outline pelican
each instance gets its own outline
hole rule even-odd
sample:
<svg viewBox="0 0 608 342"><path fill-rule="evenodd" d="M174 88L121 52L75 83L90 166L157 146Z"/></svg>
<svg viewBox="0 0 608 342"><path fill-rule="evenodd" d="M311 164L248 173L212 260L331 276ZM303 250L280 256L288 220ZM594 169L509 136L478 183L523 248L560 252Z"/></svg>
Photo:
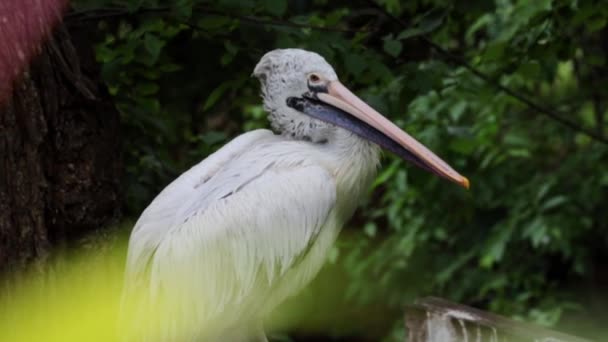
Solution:
<svg viewBox="0 0 608 342"><path fill-rule="evenodd" d="M341 228L354 212L359 199L370 186L375 176L381 147L424 169L468 189L469 181L425 147L365 103L341 84L333 68L319 54L299 49L280 49L265 53L252 73L260 81L264 107L273 130L261 129L242 134L181 175L164 189L144 211L136 223L129 240L123 299L139 298L130 314L140 329L148 330L148 340L181 341L267 341L262 325L265 317L279 304L305 287L319 271Z"/></svg>

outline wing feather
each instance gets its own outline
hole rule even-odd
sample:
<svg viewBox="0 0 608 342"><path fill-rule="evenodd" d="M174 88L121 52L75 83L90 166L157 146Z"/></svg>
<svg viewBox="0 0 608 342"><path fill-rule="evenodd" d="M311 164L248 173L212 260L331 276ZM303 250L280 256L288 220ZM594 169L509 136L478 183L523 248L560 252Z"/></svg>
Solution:
<svg viewBox="0 0 608 342"><path fill-rule="evenodd" d="M230 161L246 152L249 147L272 137L273 133L269 130L261 129L240 135L211 155L182 174L160 192L142 214L136 223L130 237L126 269L125 287L133 286L138 287L145 276L150 258L168 230L180 220L179 213L185 202L195 201L201 195L195 190L210 179Z"/></svg>

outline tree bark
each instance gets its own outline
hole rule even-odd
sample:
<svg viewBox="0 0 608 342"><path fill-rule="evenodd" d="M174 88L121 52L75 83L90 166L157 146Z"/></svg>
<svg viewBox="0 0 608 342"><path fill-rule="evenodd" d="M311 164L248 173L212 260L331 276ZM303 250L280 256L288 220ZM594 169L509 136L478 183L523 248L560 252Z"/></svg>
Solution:
<svg viewBox="0 0 608 342"><path fill-rule="evenodd" d="M12 99L0 107L0 274L24 269L28 265L43 265L52 246L77 238L83 234L102 227L118 217L120 205L119 179L121 168L119 138L119 115L98 77L93 53L84 33L76 30L71 34L60 24L13 89Z"/></svg>

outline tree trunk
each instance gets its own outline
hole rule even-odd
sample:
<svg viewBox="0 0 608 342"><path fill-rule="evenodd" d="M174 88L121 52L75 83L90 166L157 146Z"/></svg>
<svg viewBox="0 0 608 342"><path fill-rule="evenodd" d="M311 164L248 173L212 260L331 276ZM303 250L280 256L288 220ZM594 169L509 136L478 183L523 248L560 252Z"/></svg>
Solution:
<svg viewBox="0 0 608 342"><path fill-rule="evenodd" d="M64 26L59 25L13 90L13 98L0 107L0 274L23 269L27 264L42 265L52 246L78 237L87 232L102 227L118 216L120 199L119 178L121 170L119 149L119 116L99 79L92 50L82 32L76 30L70 35Z"/></svg>

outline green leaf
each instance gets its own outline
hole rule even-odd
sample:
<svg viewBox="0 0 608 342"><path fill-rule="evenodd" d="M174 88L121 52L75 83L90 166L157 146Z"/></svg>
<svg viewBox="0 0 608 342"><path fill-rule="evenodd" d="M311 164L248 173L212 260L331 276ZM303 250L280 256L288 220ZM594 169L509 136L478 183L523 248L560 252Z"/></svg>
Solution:
<svg viewBox="0 0 608 342"><path fill-rule="evenodd" d="M136 30L137 34L141 35L141 33L155 32L162 32L166 30L167 26L163 18L152 17L150 18L146 18L138 29Z"/></svg>
<svg viewBox="0 0 608 342"><path fill-rule="evenodd" d="M458 138L452 141L449 146L452 151L458 152L465 155L469 155L470 154L475 150L476 146L476 141L472 139Z"/></svg>
<svg viewBox="0 0 608 342"><path fill-rule="evenodd" d="M150 57L150 65L155 64L165 43L165 42L161 40L156 36L152 34L148 33L144 36L144 45Z"/></svg>
<svg viewBox="0 0 608 342"><path fill-rule="evenodd" d="M231 82L225 82L213 90L207 98L203 107L203 111L205 111L213 106L221 97L225 92L231 86Z"/></svg>
<svg viewBox="0 0 608 342"><path fill-rule="evenodd" d="M200 138L205 144L210 146L219 143L224 142L227 138L227 137L226 133L218 131L210 131L200 135Z"/></svg>
<svg viewBox="0 0 608 342"><path fill-rule="evenodd" d="M219 7L224 7L234 9L238 9L244 11L248 11L254 9L255 3L255 1L251 0L220 0L216 3L221 6Z"/></svg>
<svg viewBox="0 0 608 342"><path fill-rule="evenodd" d="M221 65L226 65L233 61L235 57L239 50L237 46L233 44L232 43L231 41L227 40L224 44L226 51L220 60Z"/></svg>
<svg viewBox="0 0 608 342"><path fill-rule="evenodd" d="M367 222L369 223L365 224L364 229L365 234L369 237L372 238L376 236L377 228L376 224L372 222Z"/></svg>
<svg viewBox="0 0 608 342"><path fill-rule="evenodd" d="M443 22L444 19L448 12L444 12L432 17L428 17L423 20L422 21L418 27L424 34L429 33L433 31L439 27Z"/></svg>
<svg viewBox="0 0 608 342"><path fill-rule="evenodd" d="M420 28L409 28L404 30L397 36L397 40L404 40L425 34L425 32Z"/></svg>
<svg viewBox="0 0 608 342"><path fill-rule="evenodd" d="M149 80L158 80L160 77L160 70L158 69L145 68L145 69L140 70L139 69L138 74L140 74L145 78Z"/></svg>
<svg viewBox="0 0 608 342"><path fill-rule="evenodd" d="M530 79L534 79L540 76L541 69L539 63L536 61L530 61L532 62L527 62L522 64L519 68L518 71L522 76Z"/></svg>
<svg viewBox="0 0 608 342"><path fill-rule="evenodd" d="M162 64L158 67L160 71L168 73L178 71L182 69L182 66L172 63L165 63L163 64Z"/></svg>
<svg viewBox="0 0 608 342"><path fill-rule="evenodd" d="M159 89L159 87L156 83L148 82L143 82L136 85L136 92L139 94L143 96L151 95L157 93Z"/></svg>
<svg viewBox="0 0 608 342"><path fill-rule="evenodd" d="M132 32L133 28L132 28L131 24L125 21L121 21L119 25L118 30L117 36L121 39L122 39L126 38L128 34Z"/></svg>
<svg viewBox="0 0 608 342"><path fill-rule="evenodd" d="M541 217L536 217L525 229L523 235L524 237L529 238L535 248L541 245L541 244L545 244L549 242L549 237L547 233L547 226Z"/></svg>
<svg viewBox="0 0 608 342"><path fill-rule="evenodd" d="M506 247L510 240L513 232L512 226L504 226L500 227L497 227L497 230L493 232L484 249L480 262L480 266L485 268L489 268L495 263L501 260L504 254Z"/></svg>
<svg viewBox="0 0 608 342"><path fill-rule="evenodd" d="M218 16L207 16L197 21L197 26L203 29L208 30L215 30L231 25L231 19L226 17Z"/></svg>
<svg viewBox="0 0 608 342"><path fill-rule="evenodd" d="M160 110L160 103L157 99L149 98L139 98L138 100L138 104L144 112L146 112L150 114L158 113Z"/></svg>
<svg viewBox="0 0 608 342"><path fill-rule="evenodd" d="M402 50L402 44L400 41L393 39L393 35L389 35L389 36L384 38L384 43L383 45L384 51L393 57L398 57Z"/></svg>
<svg viewBox="0 0 608 342"><path fill-rule="evenodd" d="M125 2L126 8L129 13L134 13L138 11L142 6L144 2L144 0L130 0L132 1L127 1Z"/></svg>
<svg viewBox="0 0 608 342"><path fill-rule="evenodd" d="M332 246L329 251L328 254L327 258L329 263L332 264L338 263L337 262L340 255L340 251L338 247L336 246Z"/></svg>
<svg viewBox="0 0 608 342"><path fill-rule="evenodd" d="M192 15L194 4L193 5L193 0L176 0L173 6L173 10L179 19L183 20L188 20Z"/></svg>
<svg viewBox="0 0 608 342"><path fill-rule="evenodd" d="M119 52L114 49L111 48L104 44L99 44L96 49L96 60L99 62L104 63L108 63L112 61L117 57Z"/></svg>
<svg viewBox="0 0 608 342"><path fill-rule="evenodd" d="M347 70L355 77L359 77L363 71L367 68L367 64L361 55L356 53L352 54L345 54L344 64Z"/></svg>
<svg viewBox="0 0 608 342"><path fill-rule="evenodd" d="M453 121L458 121L465 112L467 108L467 102L465 101L458 101L455 105L451 106L449 113Z"/></svg>
<svg viewBox="0 0 608 342"><path fill-rule="evenodd" d="M542 208L541 206L541 211L548 211L552 209L556 208L564 204L568 201L568 197L561 195L557 195L559 196L552 197L543 203Z"/></svg>
<svg viewBox="0 0 608 342"><path fill-rule="evenodd" d="M477 32L491 24L496 19L490 13L486 13L478 18L469 28L466 33L466 37L467 41L472 41L473 37Z"/></svg>
<svg viewBox="0 0 608 342"><path fill-rule="evenodd" d="M437 17L424 20L418 25L415 27L409 28L404 30L397 36L397 40L405 40L410 38L427 34L433 31L440 26L444 19L444 15L442 15Z"/></svg>
<svg viewBox="0 0 608 342"><path fill-rule="evenodd" d="M586 21L586 27L589 33L592 33L600 30L605 27L608 21L608 18L599 16L597 16L590 20Z"/></svg>
<svg viewBox="0 0 608 342"><path fill-rule="evenodd" d="M288 2L286 1L288 0L261 0L260 2L263 8L270 13L275 16L280 17L284 15L286 11Z"/></svg>
<svg viewBox="0 0 608 342"><path fill-rule="evenodd" d="M482 55L482 58L487 61L495 61L501 59L503 55L507 45L507 43L503 42L498 42L491 45L486 49Z"/></svg>
<svg viewBox="0 0 608 342"><path fill-rule="evenodd" d="M398 166L403 164L396 160L389 165L382 169L379 174L376 178L371 188L375 188L380 185L386 183L389 178L393 176L397 171Z"/></svg>

